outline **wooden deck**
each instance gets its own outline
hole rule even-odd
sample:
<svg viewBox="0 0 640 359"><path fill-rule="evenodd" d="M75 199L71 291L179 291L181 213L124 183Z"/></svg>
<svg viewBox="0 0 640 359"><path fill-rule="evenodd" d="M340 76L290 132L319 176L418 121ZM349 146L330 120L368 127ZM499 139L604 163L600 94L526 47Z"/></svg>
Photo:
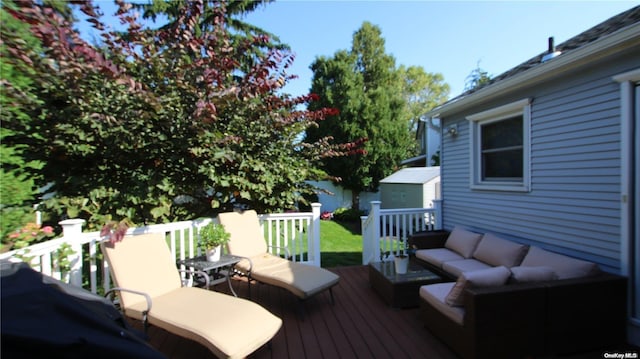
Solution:
<svg viewBox="0 0 640 359"><path fill-rule="evenodd" d="M452 351L425 329L418 315L418 309L393 309L386 305L370 286L366 266L330 268L342 278L334 290L335 305L331 304L329 292L320 294L303 302L284 290L263 284L252 284L252 299L283 319L283 326L272 341L271 348L262 347L249 357L258 359L267 358L328 358L410 358L453 359L458 358ZM216 358L205 347L193 341L174 335L156 327L149 327L150 344L169 358L210 359ZM603 352L590 352L558 357L544 358L582 359L603 358ZM247 298L247 282L243 279L235 279L232 284L240 297ZM218 291L229 293L228 286L224 282L216 287ZM626 349L638 354L638 348L626 347L617 351L624 353ZM304 309L304 320L300 314L300 304ZM137 321L134 326L141 328L141 324Z"/></svg>
<svg viewBox="0 0 640 359"><path fill-rule="evenodd" d="M271 348L264 347L255 352L250 358L435 358L457 358L446 346L435 338L426 330L418 317L418 309L392 309L372 290L369 284L367 268L363 266L340 267L330 269L341 276L341 281L333 290L335 304L332 305L328 292L322 293L302 302L289 293L276 287L260 284L252 284L251 288L252 299L283 319L283 326L272 341ZM193 341L176 336L156 327L149 327L150 343L169 358L187 358L194 359L215 358L205 347ZM238 295L247 299L247 283L243 280L234 280L233 285ZM225 292L230 292L225 284L219 284L216 289ZM301 304L304 311L303 319L300 314Z"/></svg>

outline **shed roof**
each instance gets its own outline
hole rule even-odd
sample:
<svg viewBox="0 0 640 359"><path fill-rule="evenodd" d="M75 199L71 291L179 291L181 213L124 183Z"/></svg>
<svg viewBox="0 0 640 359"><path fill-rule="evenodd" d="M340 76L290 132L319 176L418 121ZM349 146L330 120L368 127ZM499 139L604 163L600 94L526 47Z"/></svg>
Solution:
<svg viewBox="0 0 640 359"><path fill-rule="evenodd" d="M432 167L415 167L405 168L400 170L381 180L380 183L390 183L413 184L422 184L426 183L439 176L440 176L440 166L434 166Z"/></svg>

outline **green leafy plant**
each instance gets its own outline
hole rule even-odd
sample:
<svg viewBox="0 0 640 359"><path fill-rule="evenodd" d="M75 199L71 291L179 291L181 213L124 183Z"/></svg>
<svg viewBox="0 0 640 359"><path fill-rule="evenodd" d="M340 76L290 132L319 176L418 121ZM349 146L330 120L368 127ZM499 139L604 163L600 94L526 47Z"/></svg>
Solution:
<svg viewBox="0 0 640 359"><path fill-rule="evenodd" d="M76 251L71 247L71 245L65 242L61 244L59 248L56 250L55 255L52 256L54 269L56 266L60 273L63 280L66 280L68 275L71 271L71 262L68 257L75 255ZM15 258L19 259L24 262L28 264L32 267L34 267L34 263L32 263L35 257L29 255L31 251L29 248L25 248L20 250L15 254Z"/></svg>
<svg viewBox="0 0 640 359"><path fill-rule="evenodd" d="M258 35L237 39L228 26L227 1L172 1L170 23L160 28L140 24L131 5L124 1L117 1L117 16L123 25L123 31L112 31L103 22L101 12L90 1L56 2L82 11L100 39L100 47L86 43L75 29L74 19L42 2L8 0L7 13L25 29L21 32L2 32L2 45L8 50L1 60L28 79L29 98L21 91L6 91L8 107L19 108L24 116L3 118L2 128L11 131L2 136L2 144L14 148L23 145L19 167L30 161L40 161L38 188L50 184L42 195L48 198L42 210L59 218L84 218L88 229L96 229L113 218L128 218L135 224L160 223L212 215L239 205L247 206L264 213L289 209L305 199L301 195L314 192L306 180L320 180L327 176L319 167L323 159L354 153L358 148L353 144L334 144L331 136L301 143L300 135L337 110L327 108L299 109L319 98L311 95L294 97L283 92L283 86L296 77L289 72L295 57L291 51L272 47L269 35ZM14 75L5 88L17 88L17 80ZM22 33L28 33L33 41L25 41Z"/></svg>
<svg viewBox="0 0 640 359"><path fill-rule="evenodd" d="M76 253L68 243L62 243L56 254L57 254L55 261L55 263L59 269L63 278L69 274L71 270L71 262L69 259L69 257L76 254Z"/></svg>
<svg viewBox="0 0 640 359"><path fill-rule="evenodd" d="M202 227L199 231L199 239L198 243L200 247L205 250L213 248L222 245L226 244L230 239L230 234L225 230L223 225L219 224L212 223Z"/></svg>

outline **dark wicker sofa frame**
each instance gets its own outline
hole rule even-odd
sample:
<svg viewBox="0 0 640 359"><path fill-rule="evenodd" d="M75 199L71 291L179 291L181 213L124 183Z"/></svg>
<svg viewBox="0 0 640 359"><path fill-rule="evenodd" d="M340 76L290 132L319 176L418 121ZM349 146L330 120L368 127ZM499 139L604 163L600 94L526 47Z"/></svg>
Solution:
<svg viewBox="0 0 640 359"><path fill-rule="evenodd" d="M627 278L614 274L602 273L594 277L548 281L535 283L508 284L504 286L488 288L473 288L466 291L464 305L465 313L463 325L459 325L423 299L420 299L420 313L427 328L463 358L519 358L566 354L611 348L624 344L626 339ZM409 244L415 249L442 248L448 235L446 231L419 232L409 237ZM451 280L456 280L440 269L414 257L420 264Z"/></svg>

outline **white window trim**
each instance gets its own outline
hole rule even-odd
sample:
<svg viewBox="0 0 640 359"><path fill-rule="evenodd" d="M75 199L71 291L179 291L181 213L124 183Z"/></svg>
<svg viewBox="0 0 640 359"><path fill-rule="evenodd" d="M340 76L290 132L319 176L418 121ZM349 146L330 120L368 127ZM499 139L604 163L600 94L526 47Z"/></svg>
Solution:
<svg viewBox="0 0 640 359"><path fill-rule="evenodd" d="M531 99L527 98L515 102L492 109L471 115L466 117L470 122L470 188L475 190L511 191L529 192L531 185L530 165L531 107ZM480 126L486 124L503 120L518 115L523 115L523 177L521 182L497 181L483 181L482 178L480 142Z"/></svg>

